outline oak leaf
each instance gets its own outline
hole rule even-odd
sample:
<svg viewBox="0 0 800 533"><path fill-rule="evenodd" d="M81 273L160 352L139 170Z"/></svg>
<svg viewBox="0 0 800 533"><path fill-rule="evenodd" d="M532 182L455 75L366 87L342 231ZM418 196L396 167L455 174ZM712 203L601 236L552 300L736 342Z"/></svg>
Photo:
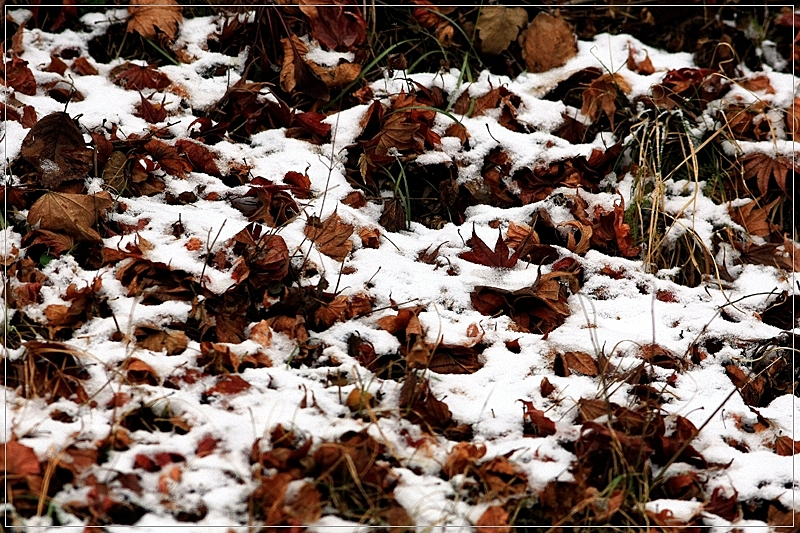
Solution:
<svg viewBox="0 0 800 533"><path fill-rule="evenodd" d="M48 115L39 120L31 129L23 140L21 150L22 156L37 168L41 176L41 184L47 188L57 188L62 182L84 178L91 168L93 160L93 151L86 147L81 131L70 116L63 112L55 112Z"/></svg>
<svg viewBox="0 0 800 533"><path fill-rule="evenodd" d="M535 73L544 72L557 67L563 66L566 62L577 54L577 41L569 25L559 14L555 17L541 11L533 20L526 30L520 35L520 43L528 71Z"/></svg>
<svg viewBox="0 0 800 533"><path fill-rule="evenodd" d="M320 222L318 218L314 217L310 217L304 231L305 236L311 241L316 244L320 252L338 261L343 261L351 251L354 243L349 239L354 230L354 226L343 222L337 213L333 213L324 222Z"/></svg>
<svg viewBox="0 0 800 533"><path fill-rule="evenodd" d="M184 154L188 159L195 171L205 173L217 177L223 177L216 162L217 155L202 144L185 139L181 139L176 142L176 149Z"/></svg>
<svg viewBox="0 0 800 533"><path fill-rule="evenodd" d="M174 0L132 0L132 4L128 8L129 18L126 32L135 32L147 39L155 40L159 32L164 33L170 40L174 40L182 20L182 7Z"/></svg>
<svg viewBox="0 0 800 533"><path fill-rule="evenodd" d="M103 192L92 195L84 195L52 192L48 192L33 204L28 214L27 221L32 226L36 226L40 229L66 233L77 241L102 242L101 236L93 228L102 214L114 204L113 200L108 192Z"/></svg>

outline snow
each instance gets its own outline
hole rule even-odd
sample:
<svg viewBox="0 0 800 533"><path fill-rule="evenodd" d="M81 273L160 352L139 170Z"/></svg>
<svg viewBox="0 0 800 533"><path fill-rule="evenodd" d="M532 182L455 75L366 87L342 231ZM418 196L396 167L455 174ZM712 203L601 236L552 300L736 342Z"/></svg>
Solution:
<svg viewBox="0 0 800 533"><path fill-rule="evenodd" d="M534 283L538 268L523 262L508 270L493 269L458 258L473 230L491 246L499 233L488 222L526 222L537 208L546 206L555 224L572 216L549 200L509 210L480 204L467 210L467 222L434 230L412 222L410 231L382 235L380 249L356 247L345 263L353 272L340 274L341 264L318 252L303 235L307 215L326 217L334 212L357 228L378 228L379 207L353 209L338 202L352 190L343 173L344 148L360 134L359 123L368 106L362 104L325 119L335 130L330 144L319 146L288 137L279 129L254 134L250 145L222 142L214 146L223 164L247 161L254 175L277 181L288 171L308 172L315 197L302 204L302 215L279 230L291 253L303 254L345 296L366 290L384 310L310 334L327 345L325 355L341 362L339 369L358 376L367 391L386 394L381 407L390 411L399 396L399 384L377 378L347 355L346 340L356 331L382 354L398 349L398 339L376 326L381 317L394 315L391 302L426 306L419 318L430 342L465 343L469 326L475 324L484 332L483 368L471 375L435 375L430 384L436 398L443 398L456 421L473 424L475 441L487 444L487 458L507 454L527 474L531 489L539 492L553 479L568 480L572 455L558 443L578 436L573 420L577 400L598 396L599 378L576 375L560 378L551 372L555 351L603 352L619 367L637 364L636 347L655 341L683 356L700 337L730 340L719 352L677 376L671 401L661 406L670 416L681 415L703 428L693 445L709 462L731 466L709 472L709 491L720 486L741 499L777 499L790 509L800 490L792 481L793 459L772 453L774 434L792 435L794 418L800 411L791 396L778 397L759 412L774 425L774 433L749 434L736 427L735 418L755 418L738 394L728 397L733 386L720 363L743 357L735 343L745 331L749 340L774 338L781 330L762 322L757 313L781 290L796 294L795 284L774 268L754 264L728 268L739 276L725 291L712 283L690 288L673 283L670 272L646 273L641 261L610 257L592 249L580 258L561 248L560 255L578 259L586 275L583 290L568 300L572 315L547 337L513 331L508 317L486 317L473 309L469 293L479 284L514 290ZM461 501L458 477L445 482L438 474L450 444L444 437L430 437L427 450L410 446L399 435L401 428L420 436L419 429L394 415L367 422L350 417L342 400L356 385L325 387L325 368L293 370L286 365L295 343L278 332L264 350L274 365L241 373L252 388L232 396L200 401L201 394L217 381L210 376L177 391L143 384L131 389L137 401L168 407L193 423L189 435L137 432L130 450L112 452L107 468L130 473L136 453L176 452L191 459L169 491L173 499L203 501L210 511L196 529L246 521L244 502L252 488L247 458L252 442L280 424L316 440L335 440L346 431L367 429L376 439L388 439L402 463L394 496L419 526L468 532L488 506ZM492 114L459 118L470 133L471 151L446 138L438 149L417 157L418 164L457 163L460 184L478 178L486 154L499 145L511 155L515 169L589 153L614 141L609 131L588 144L572 145L551 134L568 110L564 104L539 99L559 82L589 65L620 74L632 87L629 99L645 94L671 69L693 66L690 54L671 54L646 46L630 36L604 34L578 45L580 53L561 68L511 79L483 71L472 85L459 84L459 71L410 75L422 85L442 87L454 96L463 89L476 98L501 85L522 98L518 119L534 132L521 133L502 128ZM183 355L168 356L109 339L119 329L129 338L140 325L164 327L187 320L192 308L188 301L143 306L116 278L113 267L88 273L66 254L43 269L49 281L41 290L42 301L25 312L43 323L47 305L62 304L69 283L82 287L99 275L115 319L94 319L77 330L70 344L82 352L91 377L86 386L103 406L120 385L111 368L133 356L150 365L160 377L176 375L195 362L201 346L192 340ZM219 295L234 283L230 273L204 266L204 253L219 249L249 222L226 202L199 200L191 205L167 205L160 196L123 199L128 208L116 218L127 223L150 219L139 234L105 240L105 246L122 249L137 237L154 245L145 257L204 279L206 288ZM7 389L3 435L15 434L43 460L64 443L89 443L107 436L114 413L66 402L26 401ZM178 41L195 62L161 68L185 94L190 106L203 111L221 98L243 72L245 53L235 58L207 51L204 42L219 22L209 17L185 20ZM98 66L97 76L75 76L75 87L87 98L68 107L88 129L109 121L119 125L122 135L143 134L150 126L132 114L141 98L109 82L108 73L118 62ZM732 223L726 206L716 205L702 194L703 182L668 181L665 209L679 219L667 237L673 241L690 229L711 249L714 231ZM89 38L104 31L107 15L89 14L83 18L91 33L25 31L23 59L29 62L39 84L55 78L44 71L51 53L68 46L85 51ZM790 75L768 72L775 95L734 90L729 97L747 102L757 98L779 108L791 104L798 82ZM556 422L557 434L537 439L522 436L522 400L531 401ZM192 172L185 181L166 176L167 190L177 194L204 186L206 193L232 191L211 176ZM185 137L193 117L181 107L177 90L168 88L153 99L166 98L172 132ZM791 141L726 143L727 154L761 152L795 155L799 147ZM647 503L648 511L669 510L676 519L686 520L702 511L700 503L658 499ZM309 528L313 533L366 532L366 527L327 514ZM143 531L176 531L185 526L166 513L148 512L136 525ZM27 130L13 121L4 125L7 161L16 158ZM629 47L649 56L657 72L644 77L625 68ZM40 92L33 96L16 94L18 101L35 107L39 118L64 107ZM406 86L401 72L371 84L378 98L395 94ZM312 43L307 59L325 66L352 59L352 54L325 52ZM194 458L197 442L206 433L223 439L211 456ZM608 211L621 196L616 193L581 193L583 199ZM157 474L147 474L144 506L158 508ZM4 257L22 246L19 235L8 229L0 231ZM418 252L441 245L438 265L417 262ZM630 202L632 176L615 184L627 206ZM725 435L746 442L752 451L744 454L723 442ZM55 407L72 414L76 421L64 424L49 417ZM540 385L545 375L557 391L549 398L541 396ZM29 520L30 531L49 531L46 518ZM255 353L257 344L249 341L231 348L237 353ZM229 69L227 75L207 78L202 74L222 64ZM201 238L204 248L190 252L185 246L191 237ZM625 274L617 281L599 273L605 266ZM658 289L672 292L676 302L656 300ZM734 324L718 317L723 306L740 321ZM175 239L170 228L180 219L186 234ZM522 352L514 355L503 343L518 339ZM440 114L435 127L441 133L452 121ZM611 399L625 405L629 397L620 389ZM27 17L26 9L8 12L16 21ZM666 380L670 373L657 368L656 379ZM458 268L458 276L447 275L448 264ZM299 407L314 395L314 407ZM614 298L598 299L600 292L613 293ZM765 526L756 520L736 524ZM109 14L123 19L124 9Z"/></svg>

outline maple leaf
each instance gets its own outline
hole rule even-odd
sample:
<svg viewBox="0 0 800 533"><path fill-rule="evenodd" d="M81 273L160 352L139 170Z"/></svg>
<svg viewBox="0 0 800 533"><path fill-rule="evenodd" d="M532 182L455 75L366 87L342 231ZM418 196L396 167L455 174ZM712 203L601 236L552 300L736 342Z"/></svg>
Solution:
<svg viewBox="0 0 800 533"><path fill-rule="evenodd" d="M334 213L321 223L317 217L310 217L305 227L304 232L305 236L311 241L316 244L320 252L338 261L343 261L352 249L353 243L349 238L352 234L354 230L354 226L343 222L336 212Z"/></svg>
<svg viewBox="0 0 800 533"><path fill-rule="evenodd" d="M518 258L518 253L509 256L509 249L499 232L498 237L493 251L478 237L473 226L473 230L472 237L467 240L467 245L471 246L473 250L460 253L459 257L468 261L490 267L505 268L512 268L516 265Z"/></svg>
<svg viewBox="0 0 800 533"><path fill-rule="evenodd" d="M166 88L172 83L168 76L149 65L145 66L141 66L130 62L127 62L111 70L110 76L115 84L123 86L126 90L136 90L151 89L160 90Z"/></svg>
<svg viewBox="0 0 800 533"><path fill-rule="evenodd" d="M31 129L23 140L21 150L22 156L40 171L42 185L47 188L56 188L63 182L85 178L92 165L93 151L86 147L81 131L70 116L63 112L56 112L48 115L39 120Z"/></svg>
<svg viewBox="0 0 800 533"><path fill-rule="evenodd" d="M182 20L182 7L174 0L133 0L128 8L129 18L127 28L128 33L135 32L147 39L155 40L159 32L164 33L170 40L174 40Z"/></svg>
<svg viewBox="0 0 800 533"><path fill-rule="evenodd" d="M164 121L167 116L167 111L162 103L160 104L153 104L140 93L141 102L138 110L134 114L134 115L144 119L149 123L154 124Z"/></svg>
<svg viewBox="0 0 800 533"><path fill-rule="evenodd" d="M788 195L787 184L787 176L791 163L780 157L776 158L762 152L756 152L739 159L739 163L743 165L743 174L745 179L752 178L756 178L758 190L762 195L766 195L769 188L770 178L773 178L782 191Z"/></svg>
<svg viewBox="0 0 800 533"><path fill-rule="evenodd" d="M577 54L577 41L569 25L559 14L555 17L541 11L533 20L526 30L520 36L520 44L522 48L522 54L529 72L536 73L544 72L557 67L563 66L566 62Z"/></svg>
<svg viewBox="0 0 800 533"><path fill-rule="evenodd" d="M745 228L749 234L764 237L768 236L771 232L771 225L767 220L770 212L780 200L779 197L771 203L761 208L756 209L757 202L751 201L746 204L735 207L735 209L730 202L728 209L733 221Z"/></svg>
<svg viewBox="0 0 800 533"><path fill-rule="evenodd" d="M83 195L52 192L48 192L33 204L28 214L27 221L32 226L36 226L40 229L63 232L79 241L102 242L101 236L92 228L103 213L114 204L113 200L107 192L98 193L94 195Z"/></svg>

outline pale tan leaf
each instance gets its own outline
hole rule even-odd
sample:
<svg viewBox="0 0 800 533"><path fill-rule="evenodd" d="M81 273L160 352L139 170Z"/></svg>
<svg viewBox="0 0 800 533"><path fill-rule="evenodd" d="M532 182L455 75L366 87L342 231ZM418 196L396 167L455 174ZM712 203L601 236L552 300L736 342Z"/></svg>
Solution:
<svg viewBox="0 0 800 533"><path fill-rule="evenodd" d="M518 36L520 29L528 23L528 15L524 8L518 7L510 8L503 6L483 6L477 19L476 26L481 42L481 51L486 54L491 55L499 54L508 48L509 44Z"/></svg>
<svg viewBox="0 0 800 533"><path fill-rule="evenodd" d="M131 0L131 4L128 8L129 16L127 31L137 33L147 39L155 40L159 31L165 34L170 40L174 40L177 34L178 28L182 21L182 9L176 0Z"/></svg>
<svg viewBox="0 0 800 533"><path fill-rule="evenodd" d="M520 35L520 43L522 47L522 52L528 71L535 73L548 71L553 68L563 66L566 62L577 54L577 42L569 24L559 15L555 17L541 11L534 19L526 30Z"/></svg>

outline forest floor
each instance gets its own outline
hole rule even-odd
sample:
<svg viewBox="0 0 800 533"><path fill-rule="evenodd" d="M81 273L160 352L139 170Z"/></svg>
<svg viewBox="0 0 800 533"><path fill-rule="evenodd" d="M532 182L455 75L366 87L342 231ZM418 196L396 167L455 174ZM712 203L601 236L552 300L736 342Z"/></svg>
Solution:
<svg viewBox="0 0 800 533"><path fill-rule="evenodd" d="M523 526L672 532L694 527L792 526L797 521L794 428L800 256L794 207L798 117L796 14L789 8L706 7L436 7L422 0L409 7L285 6L226 8L182 6L166 1L114 8L6 6L3 143L5 150L0 260L4 263L4 523L31 531L124 530L205 529L367 532L371 527L504 533Z"/></svg>

